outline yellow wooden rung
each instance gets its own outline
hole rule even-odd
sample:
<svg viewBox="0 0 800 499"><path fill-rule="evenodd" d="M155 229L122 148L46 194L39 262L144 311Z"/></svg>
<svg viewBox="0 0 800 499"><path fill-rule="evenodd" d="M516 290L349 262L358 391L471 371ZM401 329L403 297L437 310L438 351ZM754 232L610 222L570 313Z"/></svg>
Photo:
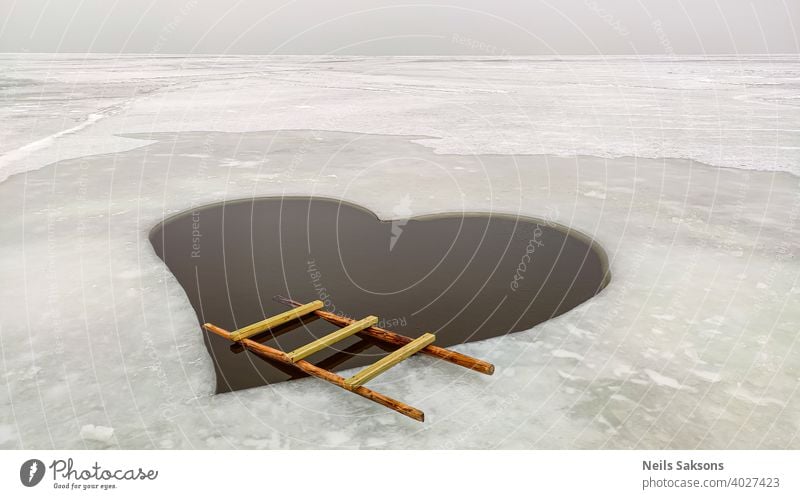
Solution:
<svg viewBox="0 0 800 499"><path fill-rule="evenodd" d="M343 382L349 390L362 385L372 379L429 345L435 341L435 335L430 333L426 333L371 365L365 368Z"/></svg>
<svg viewBox="0 0 800 499"><path fill-rule="evenodd" d="M299 361L329 346L369 327L377 324L378 320L377 316L369 316L347 326L296 349L286 355L293 362Z"/></svg>
<svg viewBox="0 0 800 499"><path fill-rule="evenodd" d="M258 322L244 327L232 332L230 340L234 341L239 341L280 325L295 319L319 309L323 307L323 301L317 300L312 302L302 305L277 315L270 317Z"/></svg>

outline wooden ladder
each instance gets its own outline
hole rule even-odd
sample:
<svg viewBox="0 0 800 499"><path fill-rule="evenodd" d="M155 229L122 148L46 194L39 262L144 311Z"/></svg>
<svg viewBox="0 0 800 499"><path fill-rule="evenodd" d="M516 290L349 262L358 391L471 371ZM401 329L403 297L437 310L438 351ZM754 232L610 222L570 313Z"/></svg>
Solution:
<svg viewBox="0 0 800 499"><path fill-rule="evenodd" d="M324 304L318 300L303 304L287 298L276 296L276 300L293 308L287 311L231 332L209 323L202 325L206 330L238 344L244 348L264 358L297 367L307 374L324 380L396 411L420 422L424 421L424 413L418 409L374 391L363 385L418 352L488 375L494 374L494 366L487 362L450 350L433 345L435 335L426 333L415 339L410 338L376 326L378 317L368 316L360 320L354 320L322 310ZM347 379L303 359L353 335L391 345L401 347ZM253 337L297 319L304 319L310 316L315 316L340 327L340 329L287 353L255 341Z"/></svg>

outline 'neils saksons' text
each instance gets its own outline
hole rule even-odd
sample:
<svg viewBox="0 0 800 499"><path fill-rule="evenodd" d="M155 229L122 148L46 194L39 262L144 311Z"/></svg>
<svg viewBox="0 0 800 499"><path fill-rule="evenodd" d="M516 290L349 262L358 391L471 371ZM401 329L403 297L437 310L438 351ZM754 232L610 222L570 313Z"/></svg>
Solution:
<svg viewBox="0 0 800 499"><path fill-rule="evenodd" d="M663 460L653 461L643 460L643 471L724 471L724 463L720 462L701 462L692 460L686 461L679 460L674 462Z"/></svg>

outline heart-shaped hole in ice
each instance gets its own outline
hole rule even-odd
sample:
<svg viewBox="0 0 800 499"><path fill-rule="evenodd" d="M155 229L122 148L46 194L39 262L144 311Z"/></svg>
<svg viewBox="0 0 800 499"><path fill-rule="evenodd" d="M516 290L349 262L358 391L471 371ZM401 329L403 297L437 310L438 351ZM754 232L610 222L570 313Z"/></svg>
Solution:
<svg viewBox="0 0 800 499"><path fill-rule="evenodd" d="M287 309L271 299L275 295L289 296L301 302L323 299L328 310L354 318L376 315L381 319L379 326L415 337L424 332L436 332L438 346L448 346L522 331L573 308L597 294L609 281L606 256L600 247L579 233L532 218L480 213L451 214L382 221L363 207L328 198L287 197L254 199L211 205L188 211L166 220L151 231L150 241L185 290L202 323L211 322L231 331ZM217 371L217 392L224 392L301 377L303 373L250 357L219 337L205 336ZM332 370L367 365L386 353L387 348L352 337L307 359ZM287 352L337 328L321 320L313 320L291 330L280 330L259 340Z"/></svg>

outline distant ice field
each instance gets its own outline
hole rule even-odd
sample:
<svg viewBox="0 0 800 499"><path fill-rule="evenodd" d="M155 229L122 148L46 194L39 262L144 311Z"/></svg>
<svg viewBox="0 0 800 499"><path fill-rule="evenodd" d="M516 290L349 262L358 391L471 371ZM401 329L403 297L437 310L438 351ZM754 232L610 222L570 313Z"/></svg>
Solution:
<svg viewBox="0 0 800 499"><path fill-rule="evenodd" d="M28 171L60 159L128 149L137 144L114 136L118 133L166 131L254 131L278 129L310 129L431 136L423 142L441 153L539 154L691 159L715 166L800 173L800 60L799 56L617 57L418 58L408 57L255 57L105 56L1 54L0 120L7 125L0 129L0 179L17 172Z"/></svg>

